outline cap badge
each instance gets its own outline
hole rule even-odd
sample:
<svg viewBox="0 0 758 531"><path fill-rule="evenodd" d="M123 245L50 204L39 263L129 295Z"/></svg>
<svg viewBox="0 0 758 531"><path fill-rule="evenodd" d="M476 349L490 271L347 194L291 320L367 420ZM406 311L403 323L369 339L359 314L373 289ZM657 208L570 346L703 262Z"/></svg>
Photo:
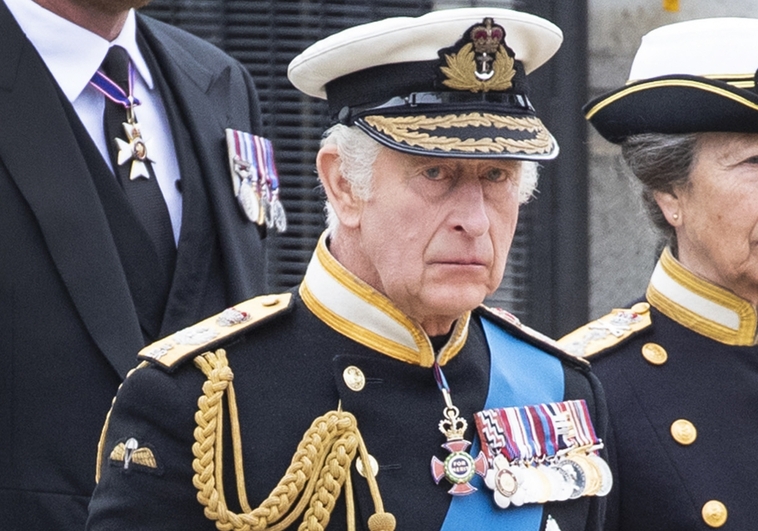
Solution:
<svg viewBox="0 0 758 531"><path fill-rule="evenodd" d="M446 86L455 90L467 90L473 92L502 91L507 90L512 87L512 80L515 74L514 65L514 60L505 45L505 31L502 26L495 24L492 18L485 18L483 22L474 26L468 31L464 41L458 50L444 56L447 66L441 66L440 70L445 77L442 83Z"/></svg>

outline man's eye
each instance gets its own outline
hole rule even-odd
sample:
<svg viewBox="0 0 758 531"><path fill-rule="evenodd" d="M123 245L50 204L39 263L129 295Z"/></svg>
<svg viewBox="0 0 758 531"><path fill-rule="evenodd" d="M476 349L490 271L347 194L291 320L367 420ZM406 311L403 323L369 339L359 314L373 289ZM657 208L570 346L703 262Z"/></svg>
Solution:
<svg viewBox="0 0 758 531"><path fill-rule="evenodd" d="M437 167L433 167L431 168L427 168L424 172L424 176L428 179L433 180L437 180L443 178L443 172L441 168Z"/></svg>
<svg viewBox="0 0 758 531"><path fill-rule="evenodd" d="M485 173L485 177L488 181L495 182L499 182L507 179L508 175L506 171L502 169L498 168L491 168Z"/></svg>

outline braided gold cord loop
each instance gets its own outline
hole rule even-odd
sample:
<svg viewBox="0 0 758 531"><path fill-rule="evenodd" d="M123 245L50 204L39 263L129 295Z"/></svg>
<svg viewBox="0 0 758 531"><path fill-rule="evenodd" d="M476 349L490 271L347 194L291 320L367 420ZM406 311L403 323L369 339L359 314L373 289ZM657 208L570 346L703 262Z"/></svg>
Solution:
<svg viewBox="0 0 758 531"><path fill-rule="evenodd" d="M353 415L342 411L331 411L315 419L299 444L288 468L281 480L259 507L251 510L248 505L243 475L241 434L239 430L236 401L232 382L233 376L224 349L213 352L207 352L195 359L195 364L206 376L195 417L193 453L193 484L198 491L197 499L205 507L204 516L216 522L216 527L221 531L280 531L288 527L307 510L298 529L302 531L322 531L327 525L343 484L348 482L348 494L352 490L349 486L350 467L357 451L368 463L368 455ZM228 510L223 489L222 447L224 393L229 404L233 452L240 505L244 512L239 514ZM369 473L368 480L377 515L383 523L395 520L390 513L384 513L379 491L374 476ZM371 531L392 531L395 526L374 528L370 523ZM353 512L349 510L348 527L354 529ZM348 500L348 507L352 509L352 500Z"/></svg>
<svg viewBox="0 0 758 531"><path fill-rule="evenodd" d="M357 439L354 432L348 431L340 436L335 442L330 451L316 486L316 491L312 498L310 506L305 515L303 521L299 527L299 531L323 530L328 524L331 513L338 498L342 487L349 475L350 466L355 456L358 445Z"/></svg>

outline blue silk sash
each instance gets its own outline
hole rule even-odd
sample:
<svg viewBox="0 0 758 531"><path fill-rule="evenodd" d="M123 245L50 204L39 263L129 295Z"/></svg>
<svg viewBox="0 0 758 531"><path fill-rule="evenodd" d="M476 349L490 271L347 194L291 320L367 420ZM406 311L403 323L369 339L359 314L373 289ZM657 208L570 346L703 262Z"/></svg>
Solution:
<svg viewBox="0 0 758 531"><path fill-rule="evenodd" d="M491 356L489 392L483 409L530 405L562 401L564 394L564 377L562 367L559 359L511 335L486 319L481 319ZM488 530L538 531L542 518L542 505L534 504L500 509L494 503L491 492L478 475L471 483L480 490L470 495L453 497L441 531ZM475 456L479 451L479 440L476 436L471 452ZM473 419L468 419L469 426L473 426Z"/></svg>

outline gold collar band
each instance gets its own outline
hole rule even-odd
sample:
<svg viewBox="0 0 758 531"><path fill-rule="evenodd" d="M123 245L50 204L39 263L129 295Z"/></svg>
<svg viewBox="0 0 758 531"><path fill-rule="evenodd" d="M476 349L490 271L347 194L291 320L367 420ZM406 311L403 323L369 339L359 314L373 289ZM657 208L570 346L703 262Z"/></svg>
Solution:
<svg viewBox="0 0 758 531"><path fill-rule="evenodd" d="M755 310L751 304L730 292L691 273L678 262L667 247L663 253L653 273L647 291L647 299L653 306L678 323L700 334L725 344L739 346L751 346L756 344L756 327L758 321Z"/></svg>
<svg viewBox="0 0 758 531"><path fill-rule="evenodd" d="M386 297L345 269L330 253L326 244L326 234L322 234L307 270L299 291L307 308L331 328L361 344L400 361L431 368L435 358L435 354L428 336L421 326L401 311ZM443 365L457 354L466 342L470 312L466 312L457 322L449 340L439 353L439 364Z"/></svg>

